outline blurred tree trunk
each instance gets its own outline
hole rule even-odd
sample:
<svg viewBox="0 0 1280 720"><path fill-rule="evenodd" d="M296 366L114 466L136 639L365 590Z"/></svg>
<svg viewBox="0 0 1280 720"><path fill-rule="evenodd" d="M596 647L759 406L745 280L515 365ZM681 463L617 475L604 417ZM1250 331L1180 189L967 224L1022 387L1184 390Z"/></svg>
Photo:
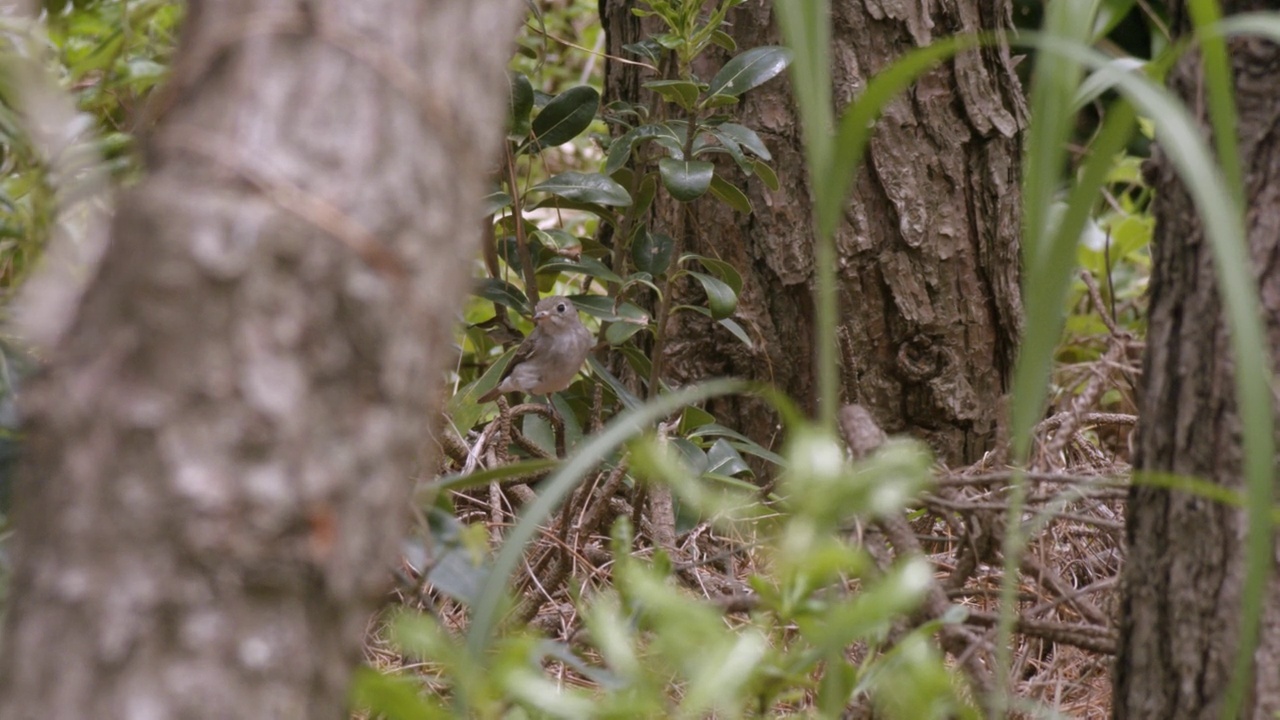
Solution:
<svg viewBox="0 0 1280 720"><path fill-rule="evenodd" d="M1128 543L1114 704L1116 718L1220 718L1238 639L1245 519L1242 511L1186 493L1136 486L1129 492ZM1242 491L1240 424L1234 393L1233 359L1210 249L1189 196L1167 159L1157 154L1154 165L1155 211L1149 326L1135 463L1139 470L1199 477ZM1274 261L1280 251L1280 147L1275 130L1280 126L1280 46L1243 37L1229 43L1239 115L1238 127L1245 182L1248 242L1259 280L1273 359L1280 348L1280 273ZM1280 581L1273 580L1246 718L1274 718L1280 706ZM1197 112L1203 112L1205 91L1198 63L1190 56L1170 74L1169 83ZM1223 3L1227 13L1269 8L1275 3L1252 1ZM1180 30L1190 32L1184 17Z"/></svg>
<svg viewBox="0 0 1280 720"><path fill-rule="evenodd" d="M835 401L862 403L889 433L907 432L927 440L945 461L955 464L976 461L994 442L1019 331L1020 138L1027 111L1007 47L968 53L930 73L890 106L879 124L839 235L843 396ZM755 213L744 217L709 196L694 205L694 235L683 239L687 250L725 259L744 275L744 287L736 317L756 342L750 349L704 316L684 312L673 317L667 364L676 383L725 374L771 381L813 409L815 402L812 221L799 124L787 78L750 91L736 110L739 122L757 130L771 151L782 188L775 192L726 163L722 168L752 201ZM949 34L1012 27L1009 1L939 3L923 14L918 4L861 1L832 3L834 86L839 111L856 98L868 78L910 50ZM777 436L776 417L763 402L749 398L722 399L712 408L721 422L767 444ZM729 15L738 50L779 43L771 0L750 0ZM640 40L641 25L621 0L602 0L610 53L626 56L623 46ZM608 64L605 98L640 100L636 65Z"/></svg>
<svg viewBox="0 0 1280 720"><path fill-rule="evenodd" d="M474 230L485 169L500 138L504 65L520 2L428 0L190 1L184 43L148 149L149 177L123 198L112 226L112 240L69 330L29 389L29 456L16 497L15 567L0 659L0 716L9 719L340 718L370 612L385 594L407 514L412 469L428 447L429 420L439 410L438 373L451 352L450 328L466 287Z"/></svg>

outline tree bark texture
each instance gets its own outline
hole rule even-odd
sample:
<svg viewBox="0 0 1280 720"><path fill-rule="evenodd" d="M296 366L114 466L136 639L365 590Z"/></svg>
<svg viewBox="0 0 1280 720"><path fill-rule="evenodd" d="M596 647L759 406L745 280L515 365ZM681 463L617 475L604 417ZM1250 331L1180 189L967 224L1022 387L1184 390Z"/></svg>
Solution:
<svg viewBox="0 0 1280 720"><path fill-rule="evenodd" d="M30 454L16 499L15 569L0 658L0 716L7 719L340 718L370 612L385 594L408 508L413 467L428 447L429 419L439 410L438 374L452 352L450 328L465 290L482 182L500 140L504 85L502 73L521 4L515 0L310 0L191 1L179 60L148 147L149 175L121 200L106 253L49 365L32 381L27 404Z"/></svg>
<svg viewBox="0 0 1280 720"><path fill-rule="evenodd" d="M908 432L924 439L949 463L973 462L993 445L1019 330L1020 138L1027 113L1007 47L968 52L924 75L912 89L891 103L877 128L838 235L842 398L821 400L863 404L888 433ZM810 192L804 167L801 133L788 78L781 77L744 95L736 121L758 130L771 152L782 187L774 192L726 162L719 168L750 197L755 212L742 216L709 196L695 203L690 222L665 231L684 234L685 249L730 261L745 277L736 317L755 342L748 348L706 317L685 312L673 316L667 363L676 383L723 374L771 381L811 408L816 405L813 229ZM869 78L908 51L950 34L1012 28L1009 2L965 0L926 4L880 0L832 3L833 83L838 111L857 98ZM721 422L768 444L777 435L777 417L758 399L719 400L712 408ZM739 50L779 43L771 0L749 0L729 16ZM637 40L641 25L627 15L624 1L607 0L606 21L612 53ZM637 67L610 63L605 95L623 98L638 91ZM657 217L677 217L676 212L658 205Z"/></svg>
<svg viewBox="0 0 1280 720"><path fill-rule="evenodd" d="M1130 490L1121 633L1114 697L1114 716L1120 718L1173 720L1219 718L1237 646L1245 522L1242 511L1203 498L1139 485ZM1234 394L1232 353L1210 249L1190 197L1167 159L1158 153L1153 164L1156 194L1149 324L1135 462L1139 470L1200 477L1242 492L1241 426ZM1240 149L1245 179L1246 233L1264 308L1273 363L1280 348L1280 209L1280 47L1260 40L1240 38L1229 42L1239 120ZM1273 718L1280 707L1280 584L1273 580L1246 718ZM1169 83L1194 111L1203 113L1205 92L1198 63L1192 56L1171 72ZM1223 4L1228 13L1263 8L1274 4L1254 1Z"/></svg>

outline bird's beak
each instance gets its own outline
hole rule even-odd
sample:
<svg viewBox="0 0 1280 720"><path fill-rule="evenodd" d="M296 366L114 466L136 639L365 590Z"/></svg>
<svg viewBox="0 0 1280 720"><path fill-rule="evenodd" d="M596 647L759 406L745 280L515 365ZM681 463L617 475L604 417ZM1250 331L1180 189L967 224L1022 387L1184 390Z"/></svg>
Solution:
<svg viewBox="0 0 1280 720"><path fill-rule="evenodd" d="M533 320L537 323L549 317L551 313L548 311L539 311L534 314Z"/></svg>

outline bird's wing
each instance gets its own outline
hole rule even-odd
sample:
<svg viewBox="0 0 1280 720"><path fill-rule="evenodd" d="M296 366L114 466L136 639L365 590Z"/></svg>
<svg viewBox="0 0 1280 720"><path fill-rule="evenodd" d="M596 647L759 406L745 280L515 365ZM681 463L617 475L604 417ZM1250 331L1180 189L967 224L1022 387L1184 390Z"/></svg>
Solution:
<svg viewBox="0 0 1280 720"><path fill-rule="evenodd" d="M510 375L515 368L522 363L528 360L535 354L542 343L543 334L539 328L535 328L522 342L518 347L513 357L506 367L500 380L505 378Z"/></svg>

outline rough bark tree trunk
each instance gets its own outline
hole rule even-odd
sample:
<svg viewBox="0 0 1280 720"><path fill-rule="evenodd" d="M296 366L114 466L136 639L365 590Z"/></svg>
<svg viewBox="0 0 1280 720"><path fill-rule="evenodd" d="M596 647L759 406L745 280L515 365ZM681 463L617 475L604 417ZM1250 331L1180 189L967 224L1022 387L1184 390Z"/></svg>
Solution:
<svg viewBox="0 0 1280 720"><path fill-rule="evenodd" d="M1237 644L1245 521L1242 511L1190 494L1136 485L1130 492L1120 643L1114 694L1115 718L1219 718ZM1135 463L1138 469L1203 478L1242 491L1240 425L1234 394L1232 353L1209 248L1190 198L1168 161L1157 154L1154 177L1156 193L1149 325ZM1275 265L1280 249L1280 105L1280 47L1257 39L1236 39L1229 44L1239 115L1240 150L1245 176L1248 242L1261 292L1273 358L1280 358L1280 272ZM1273 718L1280 708L1280 583L1273 580L1246 718ZM1196 111L1203 111L1204 90L1196 58L1188 58L1171 73L1169 83ZM1275 3L1252 1L1223 3L1226 12L1269 8Z"/></svg>
<svg viewBox="0 0 1280 720"><path fill-rule="evenodd" d="M963 464L977 459L993 445L1019 329L1020 132L1025 122L1025 103L1006 47L968 53L924 76L914 88L890 105L877 130L838 236L842 322L843 401L865 405L887 432L909 432L928 441L946 462ZM799 126L788 81L774 81L748 93L738 111L742 123L757 129L772 153L782 186L775 192L725 166L754 204L754 213L743 217L711 198L698 201L687 249L727 260L744 275L744 288L736 317L756 341L750 349L700 314L675 315L667 364L677 382L724 374L771 381L811 407L815 404L812 223ZM948 34L1011 28L1010 3L969 0L933 4L927 13L916 3L859 0L832 4L834 87L839 109L855 99L869 77L909 50ZM771 0L750 0L730 14L731 32L740 49L778 43ZM767 443L775 438L777 419L762 402L748 398L720 400L713 408L720 421ZM611 54L639 39L640 25L620 0L603 2ZM606 97L638 98L637 67L611 62L606 79Z"/></svg>
<svg viewBox="0 0 1280 720"><path fill-rule="evenodd" d="M16 499L15 569L0 658L0 717L16 719L337 718L345 715L347 687L370 611L384 594L406 515L412 465L427 448L428 419L438 411L437 376L451 349L450 330L466 281L482 180L500 137L504 63L520 2L432 0L207 0L190 2L184 41L160 121L148 145L150 176L122 199L106 252L68 333L28 393L30 455Z"/></svg>

